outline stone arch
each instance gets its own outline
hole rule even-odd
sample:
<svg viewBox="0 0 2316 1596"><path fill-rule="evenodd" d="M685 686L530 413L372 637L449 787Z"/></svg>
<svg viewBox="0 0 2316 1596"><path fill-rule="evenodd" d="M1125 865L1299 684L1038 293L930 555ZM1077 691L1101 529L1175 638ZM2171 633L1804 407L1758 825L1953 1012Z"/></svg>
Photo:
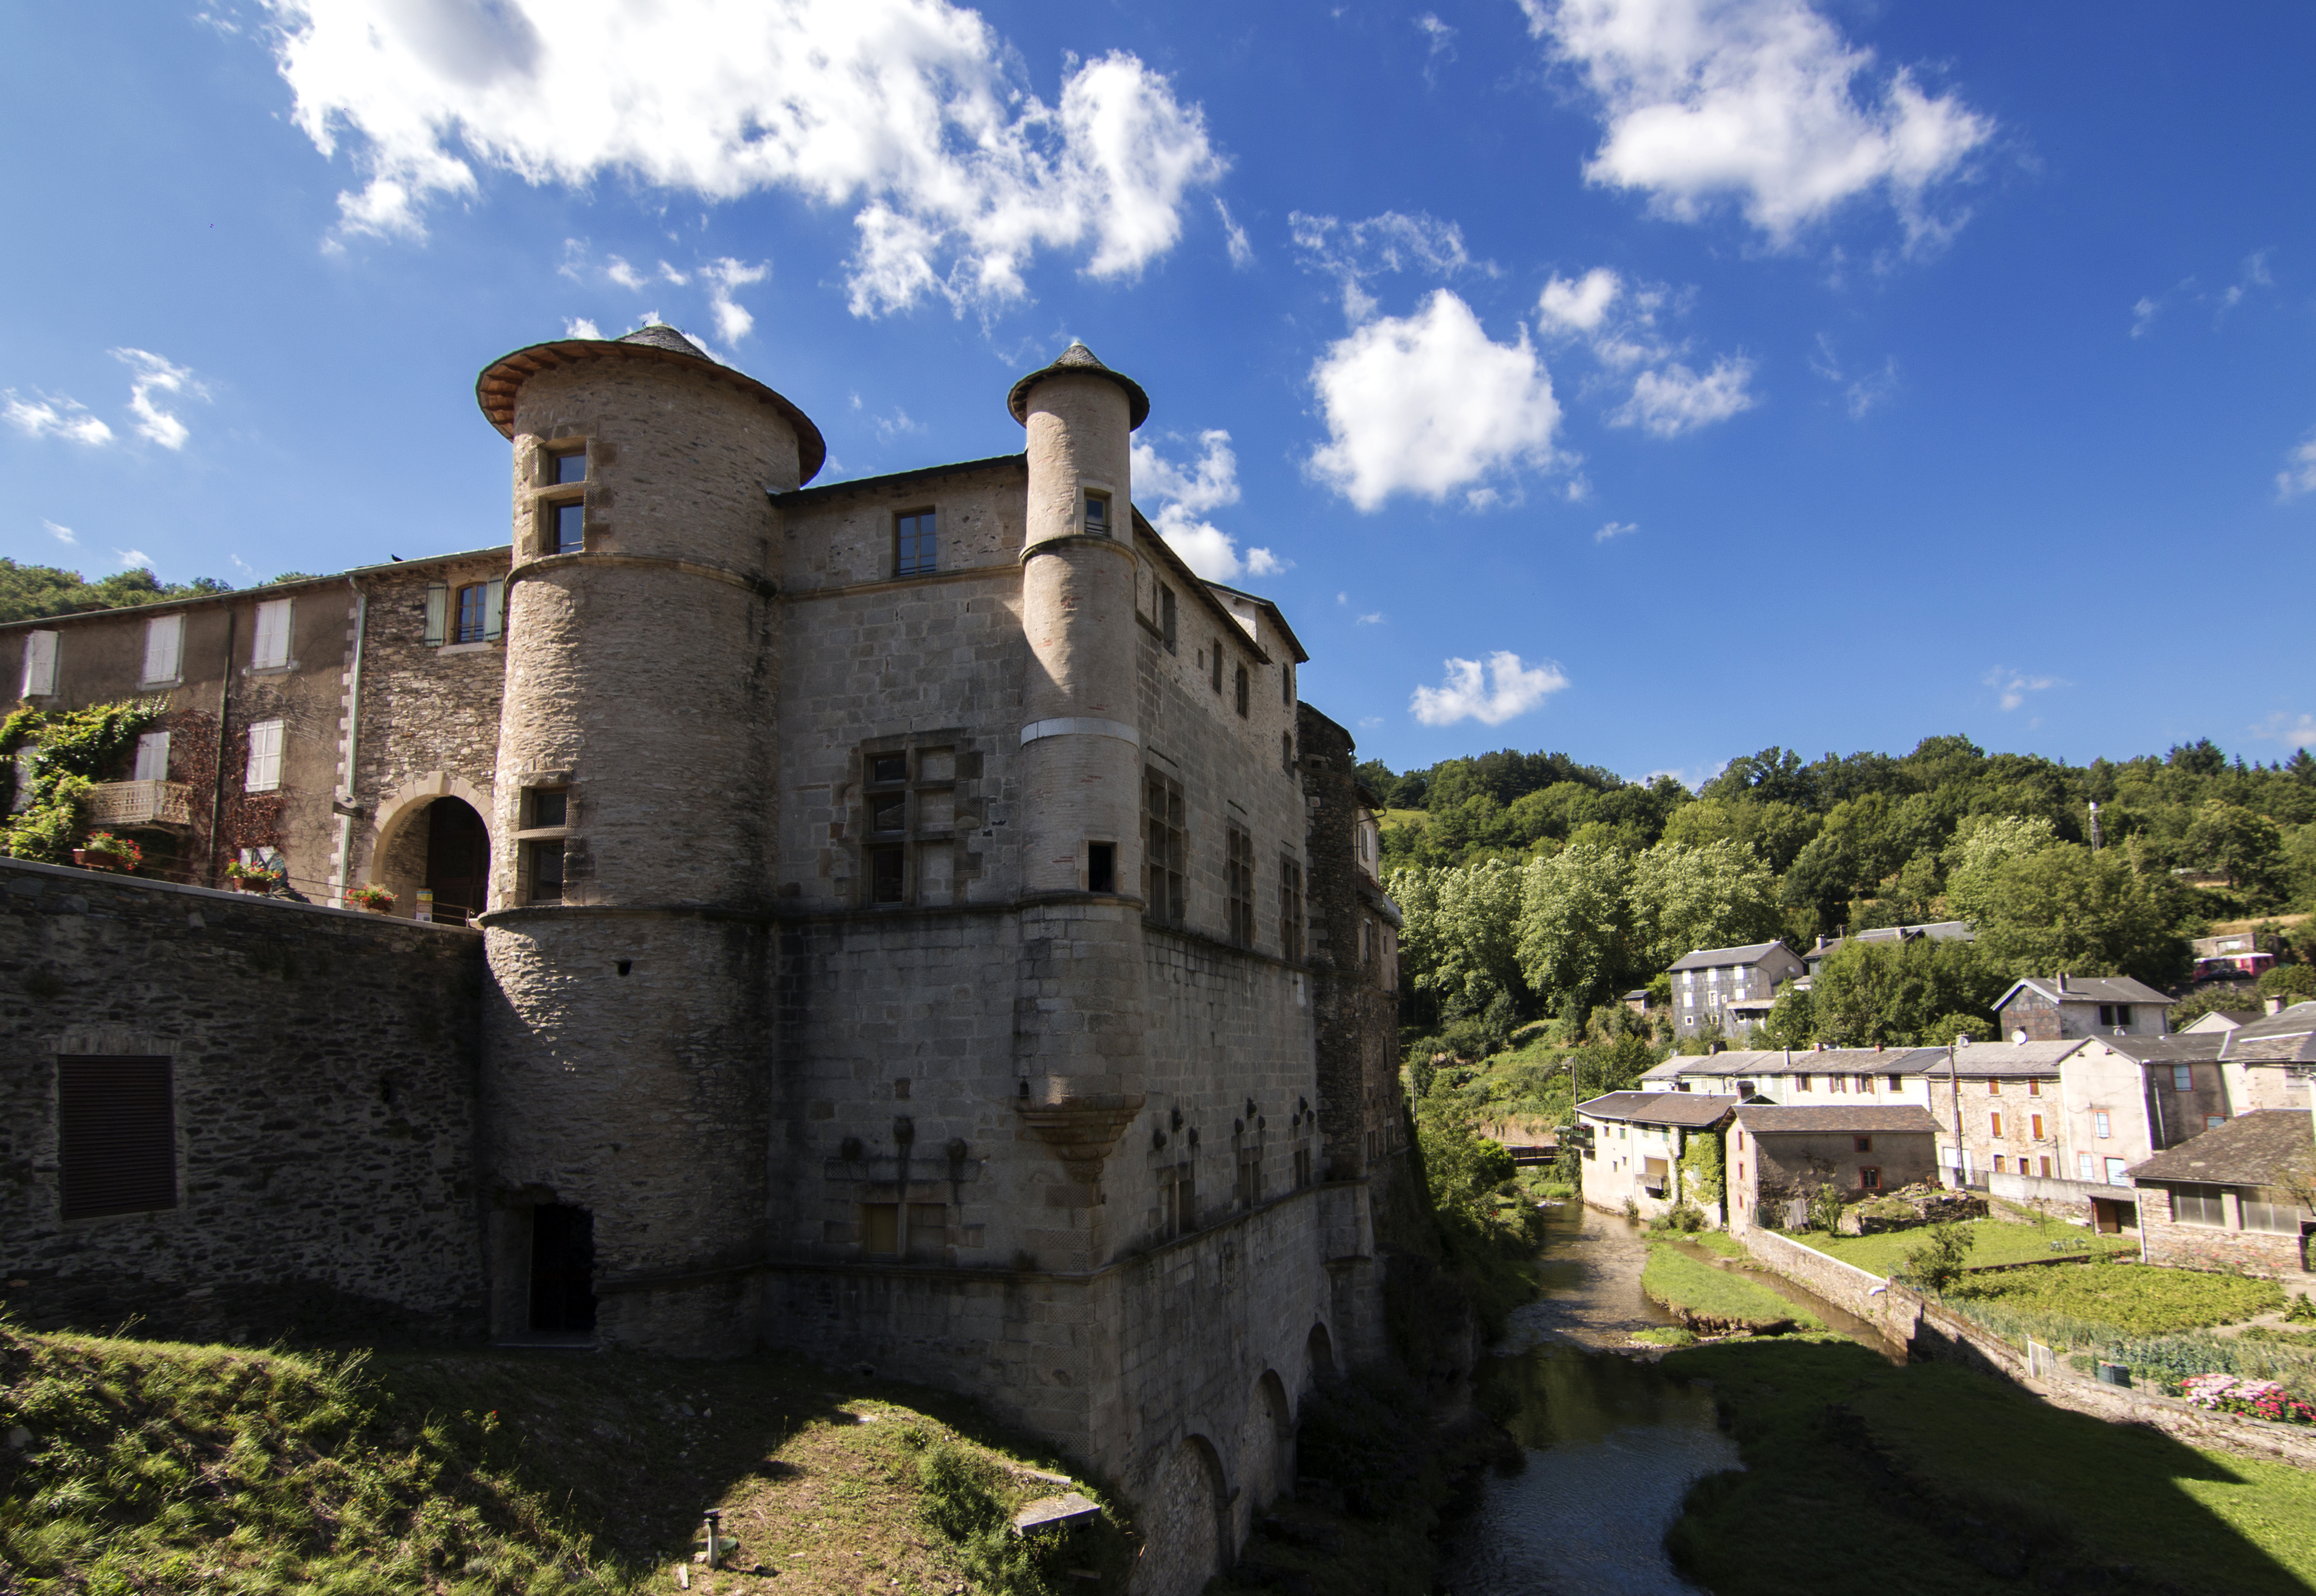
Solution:
<svg viewBox="0 0 2316 1596"><path fill-rule="evenodd" d="M1332 1378L1337 1373L1330 1333L1323 1322L1313 1326L1306 1342L1306 1361L1309 1378L1314 1382Z"/></svg>
<svg viewBox="0 0 2316 1596"><path fill-rule="evenodd" d="M1196 1596L1215 1575L1226 1572L1234 1549L1231 1520L1231 1502L1220 1454L1205 1434L1192 1433L1177 1445L1161 1460L1151 1484L1153 1506L1143 1572L1135 1583L1137 1596Z"/></svg>
<svg viewBox="0 0 2316 1596"><path fill-rule="evenodd" d="M426 884L428 811L439 799L459 799L473 811L487 832L494 812L492 793L455 774L435 770L405 781L380 802L364 868L349 878L390 887L397 896L395 914L408 919L415 910L416 888Z"/></svg>
<svg viewBox="0 0 2316 1596"><path fill-rule="evenodd" d="M1255 1386L1242 1424L1239 1454L1242 1492L1249 1500L1251 1513L1259 1513L1282 1494L1292 1494L1294 1419L1285 1384L1276 1370L1266 1369Z"/></svg>

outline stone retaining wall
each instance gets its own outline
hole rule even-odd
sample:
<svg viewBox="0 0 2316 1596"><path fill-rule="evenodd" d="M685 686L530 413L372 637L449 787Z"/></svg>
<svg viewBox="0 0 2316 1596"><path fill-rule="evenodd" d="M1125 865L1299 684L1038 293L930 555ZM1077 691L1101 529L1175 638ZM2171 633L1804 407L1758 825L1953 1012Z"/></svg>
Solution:
<svg viewBox="0 0 2316 1596"><path fill-rule="evenodd" d="M1996 1335L1911 1290L1783 1235L1756 1228L1739 1236L1758 1262L1877 1326L1909 1348L1911 1357L1959 1362L2007 1379L2056 1406L2116 1422L2148 1424L2188 1445L2304 1467L2316 1467L2316 1426L2286 1425L2198 1408L2184 1401L2082 1378L2062 1365L2049 1380L2030 1376L2026 1354Z"/></svg>

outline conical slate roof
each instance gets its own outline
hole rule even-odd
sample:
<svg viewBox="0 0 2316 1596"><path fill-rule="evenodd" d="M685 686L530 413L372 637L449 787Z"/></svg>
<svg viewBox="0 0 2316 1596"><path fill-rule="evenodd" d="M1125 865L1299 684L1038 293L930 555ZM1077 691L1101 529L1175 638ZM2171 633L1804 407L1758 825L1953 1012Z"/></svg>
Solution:
<svg viewBox="0 0 2316 1596"><path fill-rule="evenodd" d="M1128 395L1130 409L1130 429L1138 429L1147 417L1151 405L1145 390L1131 379L1105 366L1082 342L1074 342L1049 365L1021 378L1009 392L1008 408L1016 420L1026 424L1029 393L1039 381L1050 376L1065 374L1099 376L1114 383Z"/></svg>
<svg viewBox="0 0 2316 1596"><path fill-rule="evenodd" d="M477 399L485 415L503 435L512 437L516 401L523 382L544 370L601 360L660 361L706 369L710 374L780 412L797 431L799 452L799 484L809 482L824 465L827 451L824 437L810 418L783 396L745 374L716 361L674 327L654 324L614 339L561 339L518 349L493 362L477 378Z"/></svg>

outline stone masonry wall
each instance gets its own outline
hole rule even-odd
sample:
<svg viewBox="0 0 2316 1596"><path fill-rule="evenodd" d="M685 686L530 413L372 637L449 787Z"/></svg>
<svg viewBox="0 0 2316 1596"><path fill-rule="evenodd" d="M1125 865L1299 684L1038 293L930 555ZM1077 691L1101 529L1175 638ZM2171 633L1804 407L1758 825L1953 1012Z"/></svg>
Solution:
<svg viewBox="0 0 2316 1596"><path fill-rule="evenodd" d="M2311 1282L2303 1241L2298 1235L2178 1223L2173 1219L2170 1195L2166 1188L2142 1186L2136 1193L2147 1262L2156 1264L2222 1272L2255 1274L2304 1285Z"/></svg>
<svg viewBox="0 0 2316 1596"><path fill-rule="evenodd" d="M202 1337L465 1335L482 1330L481 1236L473 1167L480 938L459 929L420 927L379 916L0 860L0 1272L9 1309L38 1327L107 1328L139 1313L147 1333ZM60 1213L56 1092L58 1054L172 1057L179 1205L174 1209L63 1221Z"/></svg>
<svg viewBox="0 0 2316 1596"><path fill-rule="evenodd" d="M1400 1130L1396 994L1370 980L1358 958L1358 871L1353 851L1358 800L1354 772L1354 748L1349 733L1309 705L1299 706L1297 746L1305 800L1309 961L1312 972L1320 1085L1319 1110L1330 1179L1357 1178L1367 1172L1374 1155L1397 1148Z"/></svg>

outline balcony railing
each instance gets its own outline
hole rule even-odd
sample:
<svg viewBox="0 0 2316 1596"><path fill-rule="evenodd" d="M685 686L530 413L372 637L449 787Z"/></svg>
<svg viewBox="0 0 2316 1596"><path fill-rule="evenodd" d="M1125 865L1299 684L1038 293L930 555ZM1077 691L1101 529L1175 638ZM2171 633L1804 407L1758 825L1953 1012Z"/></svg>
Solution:
<svg viewBox="0 0 2316 1596"><path fill-rule="evenodd" d="M97 784L88 795L88 815L93 824L100 826L191 825L189 784L162 780L134 780Z"/></svg>

